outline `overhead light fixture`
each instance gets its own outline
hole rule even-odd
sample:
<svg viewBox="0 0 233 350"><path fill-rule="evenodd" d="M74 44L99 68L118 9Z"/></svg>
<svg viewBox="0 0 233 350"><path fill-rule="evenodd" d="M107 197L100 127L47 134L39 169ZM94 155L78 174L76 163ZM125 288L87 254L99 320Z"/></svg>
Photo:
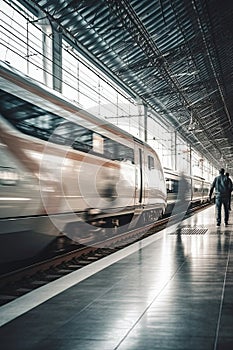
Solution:
<svg viewBox="0 0 233 350"><path fill-rule="evenodd" d="M191 110L191 112L190 121L188 127L188 131L194 131L196 128L196 121L193 120L193 114Z"/></svg>
<svg viewBox="0 0 233 350"><path fill-rule="evenodd" d="M195 133L199 133L204 131L204 129L195 129Z"/></svg>
<svg viewBox="0 0 233 350"><path fill-rule="evenodd" d="M193 124L189 124L188 129L188 131L194 131L195 129L195 125Z"/></svg>

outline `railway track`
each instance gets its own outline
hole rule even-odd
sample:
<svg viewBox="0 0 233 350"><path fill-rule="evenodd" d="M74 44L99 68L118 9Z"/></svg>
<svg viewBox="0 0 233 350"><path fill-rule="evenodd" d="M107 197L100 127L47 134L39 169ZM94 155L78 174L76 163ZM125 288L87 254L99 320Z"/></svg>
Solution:
<svg viewBox="0 0 233 350"><path fill-rule="evenodd" d="M61 245L61 249L58 248L57 255L32 264L1 275L0 278L0 306L5 304L39 287L49 283L68 274L109 255L137 241L152 235L166 227L166 225L171 218L169 217L160 220L155 223L129 231L101 241L95 242L90 246L78 246L67 252L65 248ZM195 212L202 210L211 204L206 204L190 210L185 218L191 215Z"/></svg>

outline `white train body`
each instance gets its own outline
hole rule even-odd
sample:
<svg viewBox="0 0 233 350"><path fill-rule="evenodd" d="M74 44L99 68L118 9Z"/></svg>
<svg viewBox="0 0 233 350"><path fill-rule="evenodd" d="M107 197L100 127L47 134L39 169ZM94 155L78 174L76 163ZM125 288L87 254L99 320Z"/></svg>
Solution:
<svg viewBox="0 0 233 350"><path fill-rule="evenodd" d="M155 221L166 209L166 187L162 167L157 155L153 149L116 127L87 113L57 93L26 77L2 62L0 69L1 95L0 122L0 262L22 259L34 256L44 249L56 236L62 233L73 236L79 234L77 228L80 223L94 223L105 228L129 227Z"/></svg>

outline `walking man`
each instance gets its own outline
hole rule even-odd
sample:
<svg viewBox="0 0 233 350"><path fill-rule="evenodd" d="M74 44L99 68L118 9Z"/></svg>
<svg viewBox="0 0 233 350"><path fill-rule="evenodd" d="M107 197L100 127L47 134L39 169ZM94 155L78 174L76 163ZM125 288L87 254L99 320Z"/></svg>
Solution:
<svg viewBox="0 0 233 350"><path fill-rule="evenodd" d="M228 188L228 184L227 177L224 175L225 171L222 167L219 172L219 176L215 177L215 178L211 186L209 195L210 199L213 193L214 188L216 197L215 201L216 207L216 212L217 226L219 227L221 224L221 214L222 204L224 208L224 216L225 226L229 225L228 224L229 214L229 201Z"/></svg>

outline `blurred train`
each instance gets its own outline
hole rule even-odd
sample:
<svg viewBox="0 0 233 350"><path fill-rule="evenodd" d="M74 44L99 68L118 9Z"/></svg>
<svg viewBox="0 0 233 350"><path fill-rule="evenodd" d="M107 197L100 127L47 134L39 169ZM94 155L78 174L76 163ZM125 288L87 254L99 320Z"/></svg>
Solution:
<svg viewBox="0 0 233 350"><path fill-rule="evenodd" d="M32 257L42 252L61 232L74 240L87 243L95 230L102 229L107 235L122 228L128 228L154 222L166 211L166 186L163 170L157 154L151 147L113 125L95 117L84 111L76 104L71 102L52 90L26 76L2 61L0 67L1 96L0 113L0 263Z"/></svg>
<svg viewBox="0 0 233 350"><path fill-rule="evenodd" d="M0 113L0 264L33 257L40 253L62 233L75 241L88 244L96 233L105 232L106 237L117 232L156 221L159 217L172 212L178 196L180 175L171 170L162 168L160 161L155 151L148 145L115 126L86 112L77 105L66 99L60 94L31 79L2 61L0 67L1 96ZM190 187L189 200L191 206L208 201L209 184L200 177L187 178Z"/></svg>

